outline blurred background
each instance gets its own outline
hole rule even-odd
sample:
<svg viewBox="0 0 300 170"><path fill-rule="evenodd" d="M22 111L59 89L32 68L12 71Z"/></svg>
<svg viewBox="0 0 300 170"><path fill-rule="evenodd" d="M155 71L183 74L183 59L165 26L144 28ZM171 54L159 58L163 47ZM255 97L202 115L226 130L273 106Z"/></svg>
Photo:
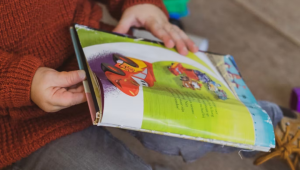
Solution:
<svg viewBox="0 0 300 170"><path fill-rule="evenodd" d="M290 95L293 87L300 86L300 21L300 0L291 0L287 1L279 0L265 0L267 1L255 0L164 0L165 3L175 24L181 24L187 33L197 37L201 37L207 39L209 43L208 50L217 53L233 55L244 79L254 95L259 100L265 100L273 102L284 107L289 107ZM120 130L110 128L111 132L125 143L135 153L141 157L148 163L152 165L155 170L167 170L171 169L178 170L213 170L217 169L228 170L237 169L250 170L278 170L289 169L285 162L278 159L274 159L260 166L254 166L253 163L254 158L247 158L241 159L237 152L229 154L211 153L192 163L184 163L181 157L167 156L146 149L134 138Z"/></svg>
<svg viewBox="0 0 300 170"><path fill-rule="evenodd" d="M299 23L300 19L300 11L297 9L300 5L300 0L294 0L285 1L279 0L266 1L256 0L197 0L191 0L189 3L188 0L177 0L188 4L187 12L182 14L188 14L181 19L185 30L188 33L207 38L209 42L209 51L225 54L229 54L233 55L246 82L256 98L260 100L266 100L274 102L282 106L289 107L290 94L293 87L300 86L300 27ZM176 1L176 0L164 0L167 2Z"/></svg>

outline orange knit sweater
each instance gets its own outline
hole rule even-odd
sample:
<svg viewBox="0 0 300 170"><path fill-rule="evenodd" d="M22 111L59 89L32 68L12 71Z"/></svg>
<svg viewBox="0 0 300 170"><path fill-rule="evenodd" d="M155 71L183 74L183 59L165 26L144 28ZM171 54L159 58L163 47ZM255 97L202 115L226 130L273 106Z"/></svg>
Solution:
<svg viewBox="0 0 300 170"><path fill-rule="evenodd" d="M78 69L70 36L69 27L72 23L77 23L96 28L105 28L99 22L102 16L101 8L93 2L88 0L2 0L0 3L0 169L30 154L51 141L63 136L83 129L91 125L91 121L87 104L83 104L66 109L56 113L46 113L37 107L30 99L30 92L31 82L37 68L43 66L65 71ZM161 0L100 0L107 5L109 10L114 17L119 19L123 11L129 7L137 4L146 3L150 3L158 6L166 12Z"/></svg>

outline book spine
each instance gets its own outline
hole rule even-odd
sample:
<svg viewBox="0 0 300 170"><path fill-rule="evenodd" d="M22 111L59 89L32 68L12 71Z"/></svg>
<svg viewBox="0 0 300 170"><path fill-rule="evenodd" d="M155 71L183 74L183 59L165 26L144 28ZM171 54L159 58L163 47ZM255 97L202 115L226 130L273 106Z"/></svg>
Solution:
<svg viewBox="0 0 300 170"><path fill-rule="evenodd" d="M78 39L77 33L74 27L70 27L70 32L74 49L79 67L79 69L80 69L85 71L87 76L86 80L83 81L83 84L89 108L92 121L94 122L96 118L96 114L99 110L98 105L95 105L95 102L97 102L94 96L93 97L94 92L91 81L91 77L87 68L87 63L82 59L82 55L84 55L80 44L79 43L79 37Z"/></svg>

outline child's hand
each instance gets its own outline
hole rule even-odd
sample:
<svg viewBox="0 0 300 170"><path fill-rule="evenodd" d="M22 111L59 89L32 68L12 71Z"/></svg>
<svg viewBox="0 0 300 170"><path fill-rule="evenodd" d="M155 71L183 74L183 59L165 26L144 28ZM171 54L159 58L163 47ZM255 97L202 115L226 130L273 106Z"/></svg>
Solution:
<svg viewBox="0 0 300 170"><path fill-rule="evenodd" d="M197 52L198 48L191 39L190 40L186 34L176 26L170 23L165 15L162 10L155 6L150 4L142 4L140 5L136 5L129 8L125 10L119 23L113 31L120 33L127 33L132 26L139 27L144 27L152 33L153 35L162 40L167 48L173 48L175 45L179 53L183 55L187 55L188 49L193 52Z"/></svg>
<svg viewBox="0 0 300 170"><path fill-rule="evenodd" d="M83 86L81 82L85 79L86 75L84 71L80 70L68 72L59 72L53 69L48 68L44 67L40 67L36 72L33 78L31 88L31 97L32 101L38 105L41 109L47 112L55 112L68 107L85 102L86 98Z"/></svg>

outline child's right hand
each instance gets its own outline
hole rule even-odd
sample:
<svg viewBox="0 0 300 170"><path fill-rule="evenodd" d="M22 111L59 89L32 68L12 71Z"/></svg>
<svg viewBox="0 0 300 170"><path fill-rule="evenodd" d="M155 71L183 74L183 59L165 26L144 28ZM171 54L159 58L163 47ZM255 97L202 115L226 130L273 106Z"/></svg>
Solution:
<svg viewBox="0 0 300 170"><path fill-rule="evenodd" d="M83 86L81 82L86 78L86 73L82 70L67 72L59 72L53 69L45 67L40 67L36 72L33 78L31 88L31 97L32 101L36 104L43 110L46 112L56 112L62 109L75 105L85 102L86 98Z"/></svg>

